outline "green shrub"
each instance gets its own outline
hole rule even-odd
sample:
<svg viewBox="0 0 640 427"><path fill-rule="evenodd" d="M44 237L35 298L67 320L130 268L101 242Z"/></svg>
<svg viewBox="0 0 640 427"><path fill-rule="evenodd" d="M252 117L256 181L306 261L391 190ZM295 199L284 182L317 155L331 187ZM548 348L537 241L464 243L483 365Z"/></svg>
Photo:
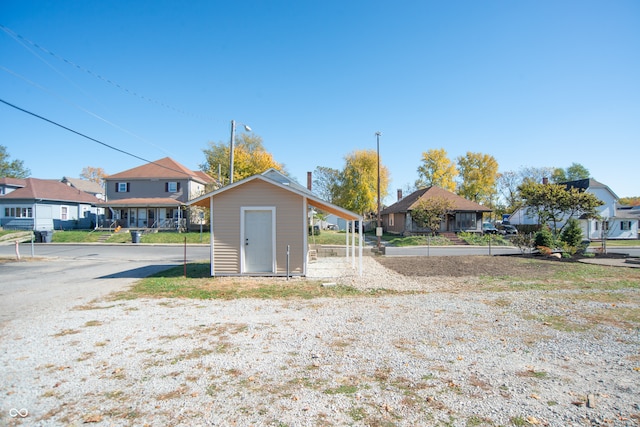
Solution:
<svg viewBox="0 0 640 427"><path fill-rule="evenodd" d="M582 230L577 220L573 218L570 218L560 236L560 240L565 243L570 247L577 248L580 244L582 242L583 236Z"/></svg>
<svg viewBox="0 0 640 427"><path fill-rule="evenodd" d="M554 238L550 230L546 228L542 229L535 234L534 241L536 247L548 247L550 248L555 246L554 242Z"/></svg>

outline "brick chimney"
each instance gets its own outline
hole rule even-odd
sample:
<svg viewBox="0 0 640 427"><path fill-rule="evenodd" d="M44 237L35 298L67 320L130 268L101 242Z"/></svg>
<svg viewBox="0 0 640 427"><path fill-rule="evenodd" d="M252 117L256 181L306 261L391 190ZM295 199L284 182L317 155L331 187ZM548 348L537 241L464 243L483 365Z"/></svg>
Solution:
<svg viewBox="0 0 640 427"><path fill-rule="evenodd" d="M312 191L312 172L307 172L307 187L309 191Z"/></svg>
<svg viewBox="0 0 640 427"><path fill-rule="evenodd" d="M398 189L397 192L397 201L399 201L403 198L402 189Z"/></svg>

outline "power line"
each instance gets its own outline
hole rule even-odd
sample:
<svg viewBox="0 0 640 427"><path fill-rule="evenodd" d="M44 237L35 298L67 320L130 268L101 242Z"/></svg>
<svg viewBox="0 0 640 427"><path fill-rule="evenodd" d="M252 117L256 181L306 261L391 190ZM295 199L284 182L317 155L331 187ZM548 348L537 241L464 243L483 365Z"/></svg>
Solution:
<svg viewBox="0 0 640 427"><path fill-rule="evenodd" d="M212 117L207 117L197 114L191 113L173 106L161 101L151 98L145 96L127 88L105 77L71 61L43 47L8 28L0 24L0 30L2 30L17 41L16 39L29 44L41 51L61 61L106 83L142 100L156 104L162 107L185 115L207 120L212 120Z"/></svg>
<svg viewBox="0 0 640 427"><path fill-rule="evenodd" d="M124 154L145 162L156 165L169 170L183 174L184 171L172 168L146 159L108 144L77 131L44 117L30 111L17 106L0 98L0 101L8 106L54 125L75 134L104 146L113 150Z"/></svg>

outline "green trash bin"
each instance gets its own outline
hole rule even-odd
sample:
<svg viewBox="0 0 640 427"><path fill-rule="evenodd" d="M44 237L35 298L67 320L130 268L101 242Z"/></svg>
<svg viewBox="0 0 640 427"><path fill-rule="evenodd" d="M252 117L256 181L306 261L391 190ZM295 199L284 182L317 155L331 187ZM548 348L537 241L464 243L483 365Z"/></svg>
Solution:
<svg viewBox="0 0 640 427"><path fill-rule="evenodd" d="M140 243L141 233L142 232L136 231L130 231L131 235L132 243L136 244Z"/></svg>

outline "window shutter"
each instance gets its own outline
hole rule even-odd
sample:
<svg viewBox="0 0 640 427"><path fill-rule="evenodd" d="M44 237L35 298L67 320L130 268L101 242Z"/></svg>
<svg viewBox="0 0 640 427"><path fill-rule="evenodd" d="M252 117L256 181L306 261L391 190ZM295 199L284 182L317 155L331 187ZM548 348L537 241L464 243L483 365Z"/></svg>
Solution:
<svg viewBox="0 0 640 427"><path fill-rule="evenodd" d="M130 192L130 183L126 183L126 192Z"/></svg>
<svg viewBox="0 0 640 427"><path fill-rule="evenodd" d="M119 192L119 184L117 181L115 184L115 192Z"/></svg>
<svg viewBox="0 0 640 427"><path fill-rule="evenodd" d="M168 192L169 190L169 184L167 181L165 184L165 192Z"/></svg>
<svg viewBox="0 0 640 427"><path fill-rule="evenodd" d="M180 182L177 182L177 192L181 191L180 190Z"/></svg>

